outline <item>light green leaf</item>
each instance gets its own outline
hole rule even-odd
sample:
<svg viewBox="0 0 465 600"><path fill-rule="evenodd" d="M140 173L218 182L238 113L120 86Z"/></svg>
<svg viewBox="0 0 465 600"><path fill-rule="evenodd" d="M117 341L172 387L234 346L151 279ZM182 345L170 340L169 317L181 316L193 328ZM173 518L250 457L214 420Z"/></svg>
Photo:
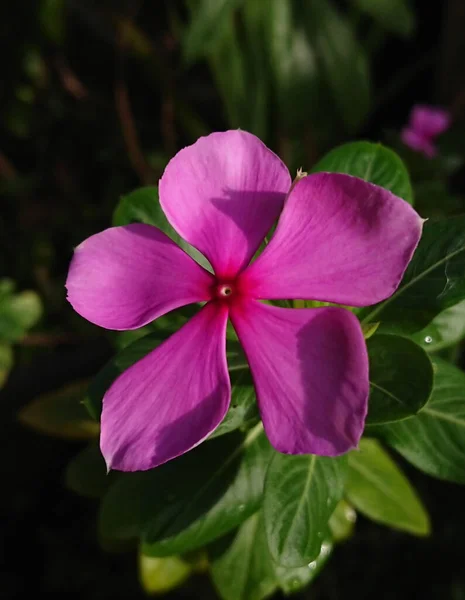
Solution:
<svg viewBox="0 0 465 600"><path fill-rule="evenodd" d="M277 563L287 567L297 567L305 565L316 559L319 554L322 543L328 536L328 522L342 496L347 466L346 457L329 458L310 455L292 455L276 454L271 462L265 482L264 515L268 543L272 556Z"/></svg>
<svg viewBox="0 0 465 600"><path fill-rule="evenodd" d="M22 423L40 432L60 438L82 440L95 439L99 434L100 427L94 420L90 419L82 403L88 385L88 381L79 381L66 386L57 391L39 396L19 411L18 417Z"/></svg>
<svg viewBox="0 0 465 600"><path fill-rule="evenodd" d="M376 306L363 309L359 314L363 323L381 321L380 330L399 331L403 334L418 331L424 327L439 313L465 299L465 216L459 216L448 219L426 221L420 243L397 291L389 298Z"/></svg>
<svg viewBox="0 0 465 600"><path fill-rule="evenodd" d="M435 352L456 344L462 340L465 336L465 300L440 313L422 330L409 336L419 345L429 352Z"/></svg>
<svg viewBox="0 0 465 600"><path fill-rule="evenodd" d="M24 291L17 294L11 293L12 288L10 280L6 280L0 299L0 339L9 342L14 342L21 338L26 332L38 322L42 315L42 304L38 295L32 291Z"/></svg>
<svg viewBox="0 0 465 600"><path fill-rule="evenodd" d="M434 356L433 361L435 376L433 392L429 401L419 414L400 422L370 428L370 434L376 434L397 451L408 461L421 470L435 477L460 483L465 483L465 373L453 365Z"/></svg>
<svg viewBox="0 0 465 600"><path fill-rule="evenodd" d="M433 385L433 369L430 359L423 349L408 338L384 334L378 334L367 340L370 370L370 394L367 424L377 424L400 420L418 412L425 404L430 396Z"/></svg>
<svg viewBox="0 0 465 600"><path fill-rule="evenodd" d="M357 517L356 512L350 504L346 500L342 499L337 505L336 508L330 518L329 522L329 526L333 540L338 543L346 540L352 535Z"/></svg>
<svg viewBox="0 0 465 600"><path fill-rule="evenodd" d="M192 572L192 568L188 563L178 556L174 556L162 558L147 557L143 553L139 553L139 576L142 587L147 594L165 594L178 587L186 581Z"/></svg>
<svg viewBox="0 0 465 600"><path fill-rule="evenodd" d="M349 470L345 490L345 495L358 511L377 522L417 535L428 535L430 531L430 524L428 515L415 491L401 471L377 441L372 439L362 439L358 450L351 452L349 456Z"/></svg>
<svg viewBox="0 0 465 600"><path fill-rule="evenodd" d="M408 0L352 0L353 3L362 11L368 14L380 24L385 29L403 37L410 37L413 33L415 29L415 14L409 5Z"/></svg>
<svg viewBox="0 0 465 600"><path fill-rule="evenodd" d="M364 141L344 144L334 149L327 154L312 168L312 172L319 172L323 171L343 173L355 176L384 188L407 201L413 205L413 194L409 174L406 167L400 157L392 150L379 144Z"/></svg>

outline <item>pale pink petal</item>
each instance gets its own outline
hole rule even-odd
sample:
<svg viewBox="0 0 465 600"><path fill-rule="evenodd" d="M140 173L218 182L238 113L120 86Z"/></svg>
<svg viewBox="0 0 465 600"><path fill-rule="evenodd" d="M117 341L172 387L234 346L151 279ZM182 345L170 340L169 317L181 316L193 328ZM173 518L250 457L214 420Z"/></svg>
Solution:
<svg viewBox="0 0 465 600"><path fill-rule="evenodd" d="M241 274L241 284L252 297L268 299L291 298L319 300L354 306L366 306L384 300L395 291L418 243L421 234L422 220L408 203L382 188L349 175L330 173L317 173L299 181L287 199L274 236L262 254Z"/></svg>
<svg viewBox="0 0 465 600"><path fill-rule="evenodd" d="M416 151L421 152L429 158L432 158L437 155L437 149L433 143L430 138L422 134L411 128L404 128L401 132L401 139L405 145L412 149Z"/></svg>
<svg viewBox="0 0 465 600"><path fill-rule="evenodd" d="M199 313L161 345L127 370L116 380L104 396L101 426L101 450L109 468L125 471L147 470L185 453L205 439L219 424L225 416L230 400L230 383L227 369L225 343L228 311L226 305L221 303L208 303Z"/></svg>
<svg viewBox="0 0 465 600"><path fill-rule="evenodd" d="M217 275L223 278L234 277L251 259L279 214L291 183L289 172L280 159L273 153L254 135L240 130L215 133L201 138L194 144L180 151L168 164L159 185L160 203L170 223L182 237L206 256L212 265Z"/></svg>
<svg viewBox="0 0 465 600"><path fill-rule="evenodd" d="M211 288L214 282L213 277L193 260L161 231L154 227L142 224L133 224L125 226L110 228L87 239L76 248L70 267L67 281L68 299L77 313L93 323L109 329L122 330L138 328L171 310L190 303L205 301L211 297Z"/></svg>
<svg viewBox="0 0 465 600"><path fill-rule="evenodd" d="M287 309L262 304L254 300L246 300L232 308L231 318L250 365L264 427L270 442L280 452L292 454L311 454L334 456L356 447L364 428L369 387L367 351L360 325L356 317L349 311L336 307L309 309Z"/></svg>
<svg viewBox="0 0 465 600"><path fill-rule="evenodd" d="M451 120L450 113L443 109L431 106L423 105L416 105L412 111L410 121L410 127L418 133L430 137L434 137L446 131L450 126Z"/></svg>

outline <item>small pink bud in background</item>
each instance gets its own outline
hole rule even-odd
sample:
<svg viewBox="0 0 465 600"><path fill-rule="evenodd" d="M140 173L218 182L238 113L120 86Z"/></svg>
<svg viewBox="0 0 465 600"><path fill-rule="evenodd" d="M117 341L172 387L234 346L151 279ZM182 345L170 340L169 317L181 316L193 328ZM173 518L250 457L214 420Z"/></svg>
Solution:
<svg viewBox="0 0 465 600"><path fill-rule="evenodd" d="M422 153L430 159L437 155L437 148L434 143L436 138L450 127L451 119L449 112L443 109L426 105L417 105L413 107L408 124L401 130L401 138L403 143L412 149Z"/></svg>

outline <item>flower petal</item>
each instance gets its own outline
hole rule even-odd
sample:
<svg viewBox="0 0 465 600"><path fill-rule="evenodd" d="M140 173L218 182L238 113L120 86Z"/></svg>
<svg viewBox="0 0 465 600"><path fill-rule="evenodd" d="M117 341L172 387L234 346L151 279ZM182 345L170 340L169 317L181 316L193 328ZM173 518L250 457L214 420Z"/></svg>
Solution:
<svg viewBox="0 0 465 600"><path fill-rule="evenodd" d="M291 454L313 454L333 456L346 452L357 445L363 431L369 388L367 351L360 325L356 317L349 311L336 307L309 309L286 309L262 304L254 300L249 300L231 310L231 318L250 365L264 427L270 442L280 452Z"/></svg>
<svg viewBox="0 0 465 600"><path fill-rule="evenodd" d="M228 312L224 304L208 303L199 313L161 345L119 376L104 396L101 426L101 450L109 468L125 471L148 470L186 452L200 443L218 426L226 414L230 400L230 384L226 360L226 327Z"/></svg>
<svg viewBox="0 0 465 600"><path fill-rule="evenodd" d="M291 185L290 175L283 162L255 136L244 131L236 130L216 133L201 138L194 144L180 151L168 164L159 185L160 203L170 223L179 234L208 258L218 277L234 277L240 269L247 265L281 211L285 197Z"/></svg>
<svg viewBox="0 0 465 600"><path fill-rule="evenodd" d="M410 127L418 133L430 137L434 137L446 131L450 126L450 122L451 120L449 112L440 108L423 105L418 105L413 108L411 115L410 122Z"/></svg>
<svg viewBox="0 0 465 600"><path fill-rule="evenodd" d="M76 248L70 267L67 281L68 299L76 311L86 319L102 327L118 330L134 329L142 326L171 310L190 303L208 300L211 295L211 287L214 282L213 277L193 260L161 231L154 227L142 224L134 224L126 226L110 228L87 239Z"/></svg>
<svg viewBox="0 0 465 600"><path fill-rule="evenodd" d="M384 300L395 291L418 243L421 234L422 220L409 204L382 188L352 176L332 173L317 173L299 181L287 199L274 236L262 254L241 275L242 284L249 294L257 298L273 299L286 298L314 299L354 306L366 306Z"/></svg>
<svg viewBox="0 0 465 600"><path fill-rule="evenodd" d="M414 150L421 152L427 156L427 157L432 158L437 155L437 149L433 143L432 144L431 138L420 133L419 134L417 130L407 127L401 130L401 139L404 144Z"/></svg>

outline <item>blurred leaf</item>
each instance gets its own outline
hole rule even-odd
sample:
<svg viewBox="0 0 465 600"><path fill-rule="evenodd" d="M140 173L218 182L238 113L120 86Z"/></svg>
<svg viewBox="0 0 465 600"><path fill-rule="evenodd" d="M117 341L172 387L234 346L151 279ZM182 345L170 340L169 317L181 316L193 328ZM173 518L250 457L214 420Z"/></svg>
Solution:
<svg viewBox="0 0 465 600"><path fill-rule="evenodd" d="M41 3L39 15L39 19L42 31L48 39L58 45L62 45L65 38L65 18L66 0L42 0Z"/></svg>
<svg viewBox="0 0 465 600"><path fill-rule="evenodd" d="M379 523L417 535L428 535L430 531L430 524L428 514L410 483L397 466L376 440L370 439L362 439L358 450L351 452L349 456L349 470L345 488L346 496L359 512Z"/></svg>
<svg viewBox="0 0 465 600"><path fill-rule="evenodd" d="M292 567L302 566L316 559L320 551L322 543L328 536L328 521L342 495L347 467L346 457L329 458L310 455L286 455L276 453L272 460L266 477L263 509L269 548L274 560L283 566Z"/></svg>
<svg viewBox="0 0 465 600"><path fill-rule="evenodd" d="M14 359L12 347L6 343L0 342L0 390L6 382L10 371L13 366Z"/></svg>
<svg viewBox="0 0 465 600"><path fill-rule="evenodd" d="M21 338L26 332L30 328L36 324L42 315L42 304L38 295L32 291L25 291L15 294L12 293L12 284L10 280L6 280L2 287L0 298L0 340L14 342Z"/></svg>
<svg viewBox="0 0 465 600"><path fill-rule="evenodd" d="M415 14L409 5L408 0L352 0L353 3L362 11L369 15L385 29L403 37L409 37L413 34L415 27Z"/></svg>
<svg viewBox="0 0 465 600"><path fill-rule="evenodd" d="M236 8L242 4L244 0L197 0L194 2L190 1L191 13L191 21L184 35L183 44L184 57L188 63L192 62L203 56L211 50L213 45L221 39L224 23L230 21L232 15Z"/></svg>
<svg viewBox="0 0 465 600"><path fill-rule="evenodd" d="M143 532L144 552L149 555L163 556L175 553L184 553L201 547L236 527L257 510L261 503L265 473L273 452L260 423L239 443L224 463L202 486L198 486L195 492L187 495L182 501L183 505L178 508L177 514L174 514L172 505L160 507L157 513L153 513ZM225 488L222 481L229 473L237 455L241 458L233 478L229 476L228 484ZM215 451L211 441L211 452Z"/></svg>
<svg viewBox="0 0 465 600"><path fill-rule="evenodd" d="M357 516L355 511L351 505L346 500L342 499L337 505L329 520L329 526L333 540L338 543L346 540L352 535L354 528Z"/></svg>
<svg viewBox="0 0 465 600"><path fill-rule="evenodd" d="M465 483L465 373L456 367L436 357L433 357L435 376L433 392L429 401L419 414L400 422L370 428L370 434L376 434L397 451L408 461L421 470L435 477L460 483Z"/></svg>
<svg viewBox="0 0 465 600"><path fill-rule="evenodd" d="M372 337L376 332L380 324L379 322L374 322L376 323L367 323L362 325L362 330L364 337L366 340Z"/></svg>
<svg viewBox="0 0 465 600"><path fill-rule="evenodd" d="M88 383L87 381L79 381L66 386L57 391L39 396L19 411L18 417L22 423L42 433L66 439L84 440L97 438L99 431L99 425L89 418L82 402Z"/></svg>
<svg viewBox="0 0 465 600"><path fill-rule="evenodd" d="M112 222L113 226L122 226L136 222L154 226L161 230L184 250L201 265L206 269L212 271L208 262L202 254L182 239L169 223L159 203L158 188L151 186L146 186L135 190L127 195L121 197L115 210L114 210Z"/></svg>
<svg viewBox="0 0 465 600"><path fill-rule="evenodd" d="M440 313L422 330L409 336L419 345L429 352L435 352L456 344L462 340L465 336L465 300Z"/></svg>
<svg viewBox="0 0 465 600"><path fill-rule="evenodd" d="M90 498L101 498L107 490L109 486L114 480L115 473L107 473L106 465L97 442L92 442L77 454L68 464L65 473L65 484L69 489L82 496Z"/></svg>
<svg viewBox="0 0 465 600"><path fill-rule="evenodd" d="M217 550L212 551L211 570L212 580L222 600L261 600L272 594L278 586L274 565L268 550L261 512L258 512L250 517L238 530L231 544L221 551Z"/></svg>
<svg viewBox="0 0 465 600"><path fill-rule="evenodd" d="M323 171L345 173L365 180L387 189L413 205L413 193L408 170L398 155L390 149L379 144L368 142L354 142L339 146L328 153L312 168L312 172L319 172Z"/></svg>
<svg viewBox="0 0 465 600"><path fill-rule="evenodd" d="M420 330L439 313L465 299L465 215L441 220L430 220L425 223L421 240L398 289L392 296L380 304L363 309L359 314L363 323L381 321L380 329L392 331L400 331L404 334Z"/></svg>
<svg viewBox="0 0 465 600"><path fill-rule="evenodd" d="M378 334L368 340L367 345L369 357L370 373L370 388L369 409L366 424L376 424L400 420L417 413L425 404L430 396L433 385L433 369L430 359L424 350L408 338L392 335Z"/></svg>
<svg viewBox="0 0 465 600"><path fill-rule="evenodd" d="M180 557L176 556L172 556L164 558L155 558L139 553L139 576L142 587L147 594L164 594L178 587L184 583L190 575L192 571L192 567Z"/></svg>
<svg viewBox="0 0 465 600"><path fill-rule="evenodd" d="M357 40L348 21L334 6L331 0L314 0L300 3L301 9L299 15L306 28L308 38L312 41L325 78L328 84L334 101L349 133L353 133L360 127L368 112L371 102L371 94L370 75L367 58L361 46Z"/></svg>

